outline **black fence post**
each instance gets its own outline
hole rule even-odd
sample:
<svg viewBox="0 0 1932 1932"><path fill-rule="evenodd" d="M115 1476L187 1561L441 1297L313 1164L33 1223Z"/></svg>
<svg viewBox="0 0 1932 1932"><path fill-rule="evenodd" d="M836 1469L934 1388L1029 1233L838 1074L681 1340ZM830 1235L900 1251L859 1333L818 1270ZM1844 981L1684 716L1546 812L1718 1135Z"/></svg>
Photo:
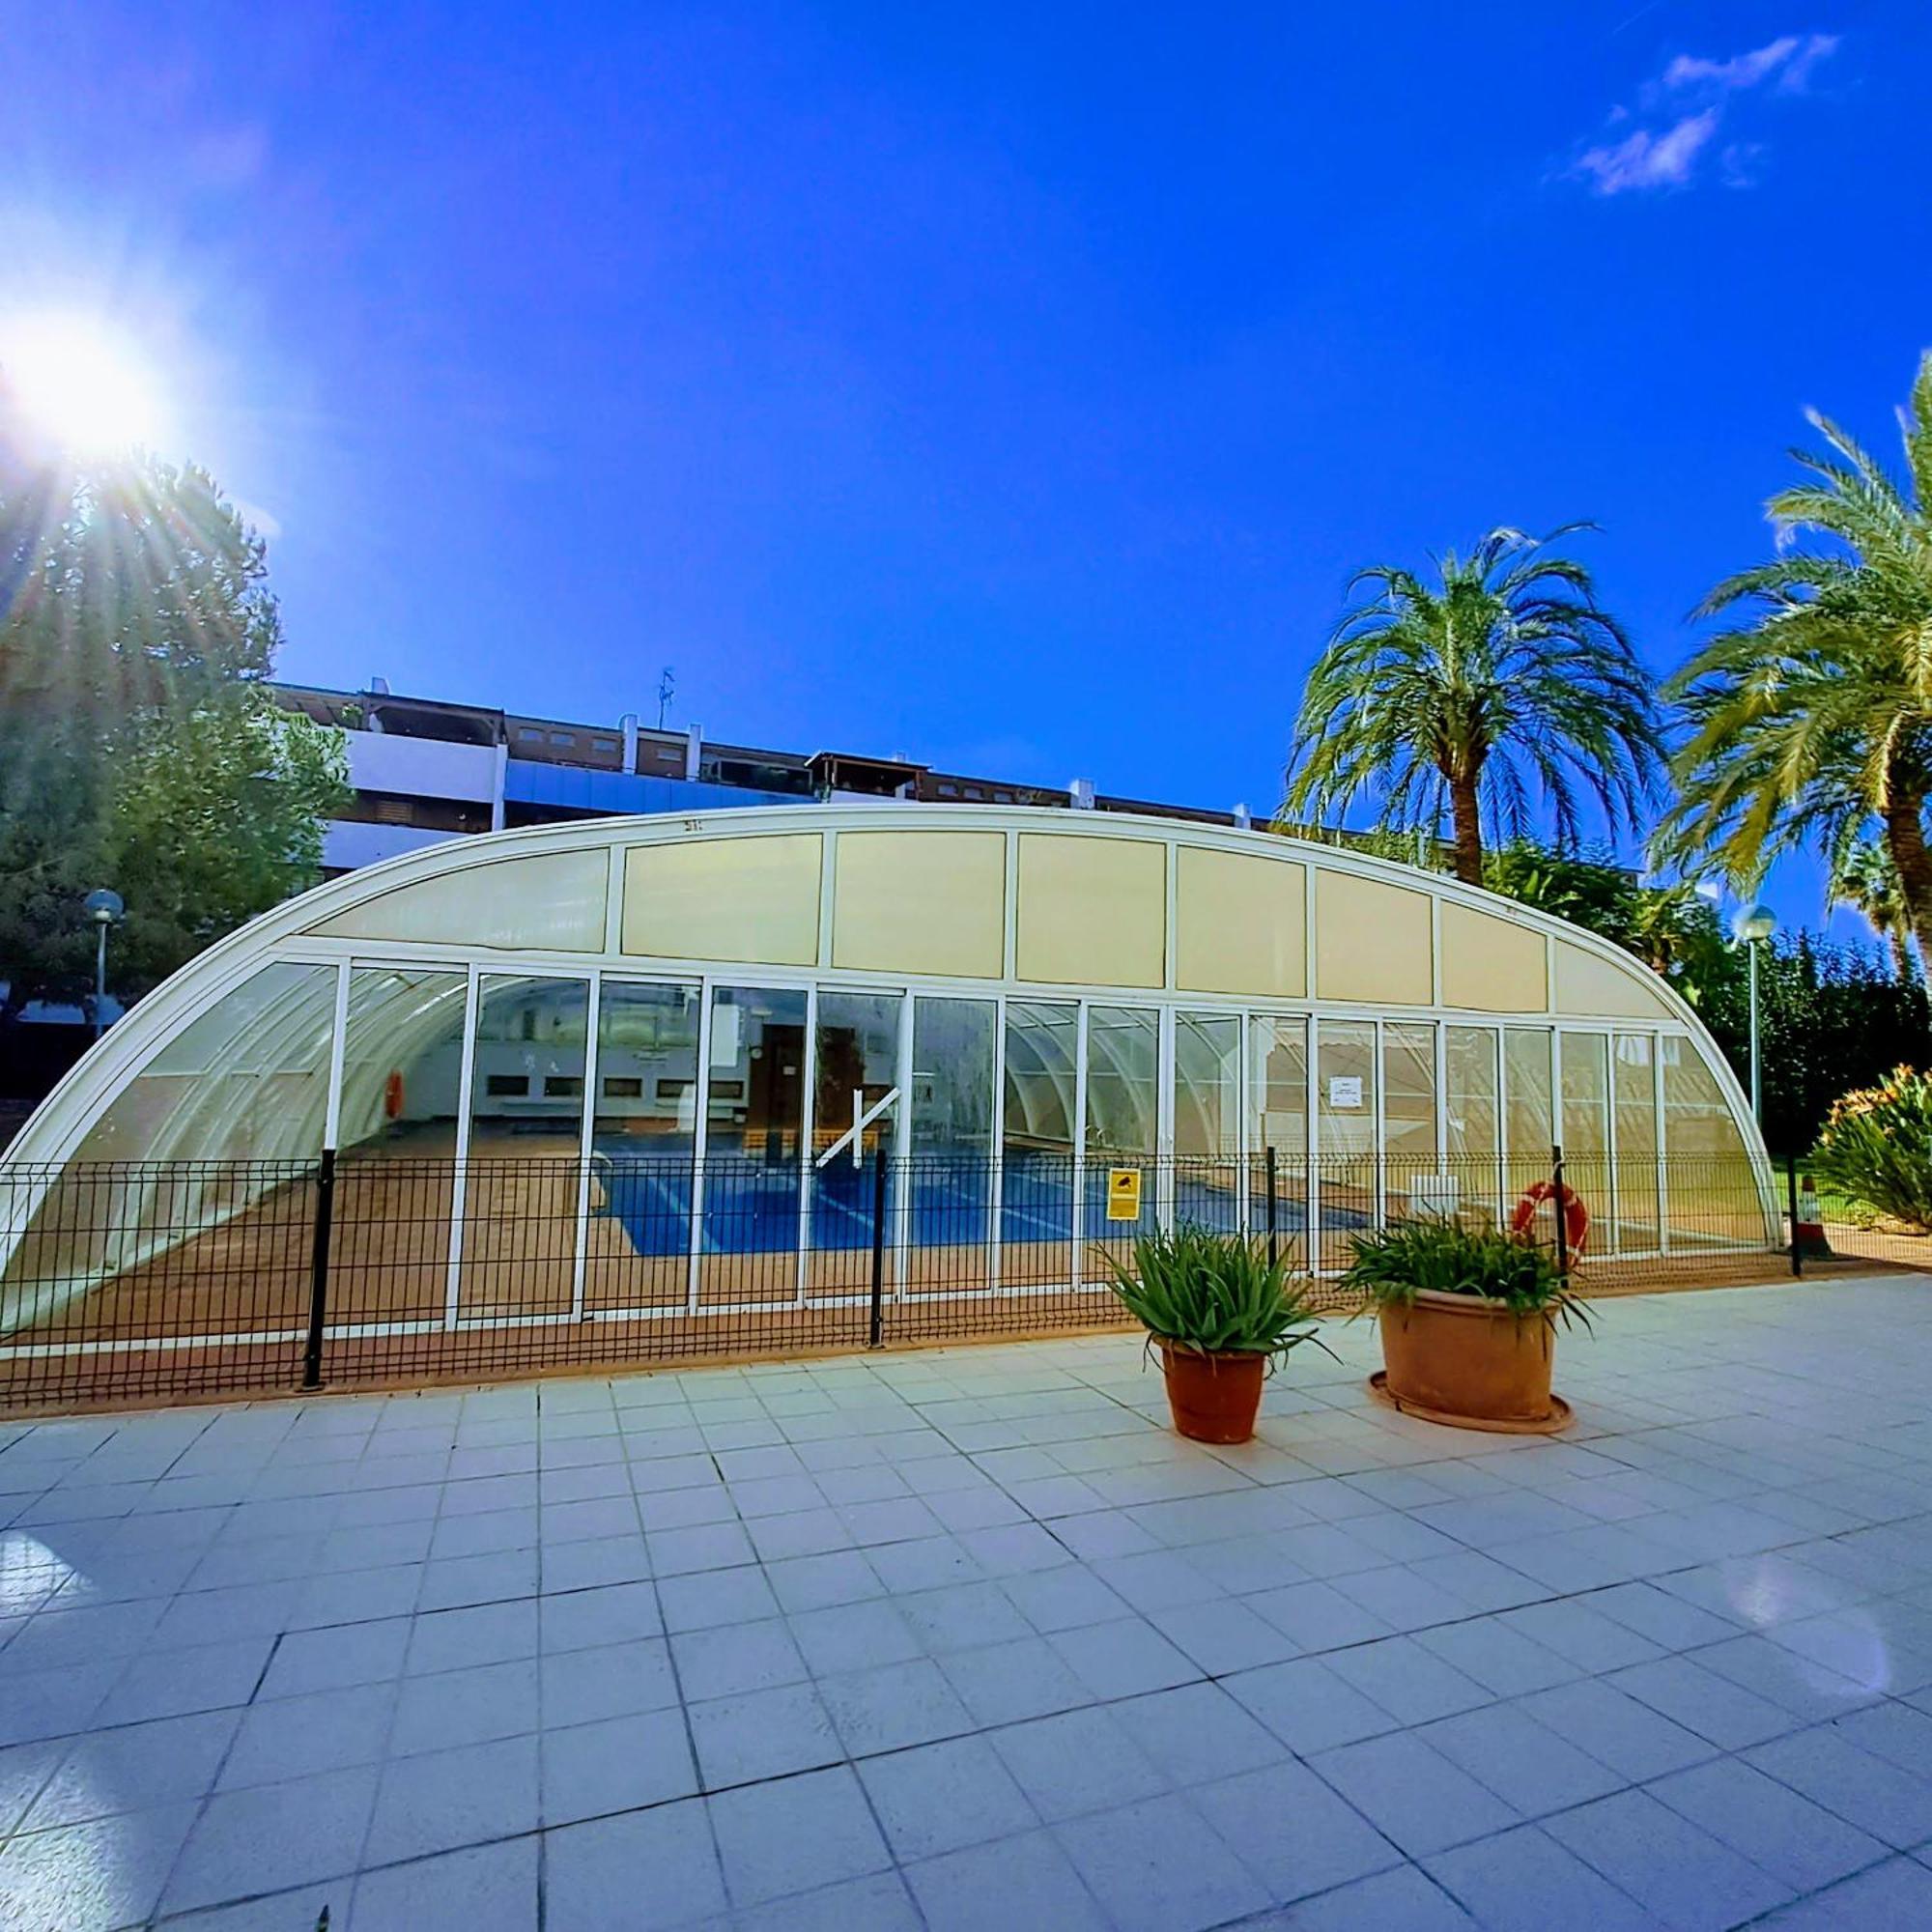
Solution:
<svg viewBox="0 0 1932 1932"><path fill-rule="evenodd" d="M883 1300L886 1213L888 1194L888 1154L883 1143L876 1148L874 1156L873 1219L868 1346L875 1349L883 1345Z"/></svg>
<svg viewBox="0 0 1932 1932"><path fill-rule="evenodd" d="M301 1388L312 1391L322 1385L321 1370L327 1305L328 1261L332 1227L336 1152L332 1148L321 1151L317 1179L317 1197L311 1242L309 1320L303 1356Z"/></svg>
<svg viewBox="0 0 1932 1932"><path fill-rule="evenodd" d="M1559 1275L1566 1280L1570 1269L1568 1242L1563 1153L1560 1146L1553 1146L1551 1151L1554 1190L1552 1199L1555 1220L1555 1245Z"/></svg>
<svg viewBox="0 0 1932 1932"><path fill-rule="evenodd" d="M1787 1155L1787 1170L1791 1272L1794 1278L1803 1278L1803 1250L1800 1236L1799 1205L1799 1179L1795 1152Z"/></svg>
<svg viewBox="0 0 1932 1932"><path fill-rule="evenodd" d="M1265 1185L1267 1250L1269 1264L1273 1264L1277 1259L1278 1195L1278 1169L1277 1151L1271 1144L1265 1148Z"/></svg>

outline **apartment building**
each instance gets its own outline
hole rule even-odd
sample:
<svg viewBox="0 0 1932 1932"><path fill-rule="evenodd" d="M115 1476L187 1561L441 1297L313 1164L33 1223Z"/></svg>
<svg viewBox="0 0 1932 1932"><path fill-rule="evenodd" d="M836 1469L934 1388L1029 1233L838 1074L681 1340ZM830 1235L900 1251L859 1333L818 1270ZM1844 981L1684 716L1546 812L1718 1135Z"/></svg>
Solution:
<svg viewBox="0 0 1932 1932"><path fill-rule="evenodd" d="M938 805L964 804L1123 812L1239 829L1251 824L1245 806L1220 812L1100 794L1087 780L1073 780L1065 789L938 770L915 761L823 750L809 753L709 741L698 725L677 730L651 728L630 713L611 724L570 723L446 700L398 696L379 676L361 693L285 684L275 688L281 703L345 731L354 802L325 834L325 869L332 876L467 834L626 814L680 813L760 805L849 803L885 799Z"/></svg>

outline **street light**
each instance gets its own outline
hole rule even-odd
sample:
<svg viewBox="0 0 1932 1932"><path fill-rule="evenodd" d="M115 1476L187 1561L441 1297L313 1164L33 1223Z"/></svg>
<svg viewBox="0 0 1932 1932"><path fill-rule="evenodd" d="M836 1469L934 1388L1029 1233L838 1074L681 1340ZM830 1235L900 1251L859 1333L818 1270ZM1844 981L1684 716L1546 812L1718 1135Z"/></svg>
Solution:
<svg viewBox="0 0 1932 1932"><path fill-rule="evenodd" d="M97 1039L100 1037L105 1026L104 1013L107 935L109 928L123 918L126 906L120 896L109 889L101 888L88 894L82 908L97 924L98 934L94 1033Z"/></svg>
<svg viewBox="0 0 1932 1932"><path fill-rule="evenodd" d="M1748 957L1748 1016L1750 1100L1754 1121L1762 1127L1758 983L1758 946L1770 939L1776 929L1776 918L1766 905L1756 904L1741 913L1734 926L1736 938L1747 946Z"/></svg>

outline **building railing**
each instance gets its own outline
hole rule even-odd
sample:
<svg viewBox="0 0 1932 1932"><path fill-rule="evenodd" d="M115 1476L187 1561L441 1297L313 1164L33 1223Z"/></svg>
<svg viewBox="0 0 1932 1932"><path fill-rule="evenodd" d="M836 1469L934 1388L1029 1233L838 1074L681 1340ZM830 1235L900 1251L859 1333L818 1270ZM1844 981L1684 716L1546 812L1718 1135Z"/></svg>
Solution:
<svg viewBox="0 0 1932 1932"><path fill-rule="evenodd" d="M1108 1285L1141 1232L1180 1221L1252 1236L1308 1276L1318 1306L1349 1307L1337 1278L1362 1230L1422 1216L1453 1215L1548 1244L1583 1293L1776 1273L1799 1178L1746 1157L1519 1156L1154 1159L1119 1151L1009 1149L1001 1159L871 1153L812 1166L777 1138L755 1151L709 1158L598 1153L592 1158L424 1158L370 1148L307 1162L108 1163L0 1168L0 1410L510 1376L568 1367L619 1366L1061 1331L1120 1321Z"/></svg>

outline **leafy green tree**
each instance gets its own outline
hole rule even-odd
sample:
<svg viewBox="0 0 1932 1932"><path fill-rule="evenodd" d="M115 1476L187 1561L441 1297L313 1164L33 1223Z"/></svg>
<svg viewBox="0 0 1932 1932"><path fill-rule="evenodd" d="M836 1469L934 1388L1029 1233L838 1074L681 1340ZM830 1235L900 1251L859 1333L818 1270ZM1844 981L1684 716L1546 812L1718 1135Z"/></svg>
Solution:
<svg viewBox="0 0 1932 1932"><path fill-rule="evenodd" d="M118 890L129 907L128 927L115 950L117 986L138 991L238 923L319 876L320 819L340 802L344 775L331 734L276 719L262 689L281 636L263 546L206 472L142 456L80 467L29 442L0 393L0 934L1 1023L34 998L77 999L92 985L93 936L79 902L97 885Z"/></svg>
<svg viewBox="0 0 1932 1932"><path fill-rule="evenodd" d="M1832 904L1846 907L1862 915L1880 939L1889 947L1896 976L1901 981L1913 977L1912 928L1897 869L1887 847L1877 839L1862 838L1839 854L1827 887Z"/></svg>
<svg viewBox="0 0 1932 1932"><path fill-rule="evenodd" d="M254 916L313 884L321 875L323 821L346 797L346 763L340 733L279 707L261 690L248 686L231 701L209 705L174 720L166 734L129 743L120 757L101 846L101 875L126 882L127 920L117 939L118 983L125 991L145 991L175 967Z"/></svg>
<svg viewBox="0 0 1932 1932"><path fill-rule="evenodd" d="M1932 1044L1932 1022L1922 982L1897 980L1886 956L1875 948L1826 942L1803 932L1763 945L1758 952L1764 1125L1768 1145L1776 1151L1804 1152L1813 1146L1833 1103L1847 1091L1878 1083L1902 1061L1923 1065ZM1743 1081L1748 1068L1748 990L1744 948L1724 955L1729 967L1703 986L1697 1009Z"/></svg>
<svg viewBox="0 0 1932 1932"><path fill-rule="evenodd" d="M1697 613L1741 618L1702 645L1671 683L1691 727L1673 763L1682 796L1661 829L1657 852L1665 860L1713 866L1748 894L1777 852L1812 843L1841 861L1874 821L1897 874L1907 918L1925 957L1932 960L1932 851L1927 848L1924 811L1932 787L1932 350L1922 356L1902 425L1907 476L1900 483L1846 432L1816 412L1806 412L1827 452L1792 451L1806 479L1774 496L1767 506L1779 547L1773 561L1731 577L1712 590ZM1823 543L1801 549L1804 535Z"/></svg>
<svg viewBox="0 0 1932 1932"><path fill-rule="evenodd" d="M1366 794L1377 799L1381 828L1438 830L1446 813L1454 832L1454 871L1464 883L1482 884L1485 838L1523 838L1539 802L1552 815L1558 847L1573 848L1581 837L1583 797L1592 796L1611 824L1635 826L1639 809L1652 795L1663 755L1650 682L1616 620L1598 604L1588 571L1547 546L1585 526L1571 524L1540 541L1509 527L1492 530L1465 558L1451 552L1438 560L1435 584L1404 567L1378 565L1357 573L1350 593L1367 592L1346 613L1307 679L1283 813L1327 820Z"/></svg>

